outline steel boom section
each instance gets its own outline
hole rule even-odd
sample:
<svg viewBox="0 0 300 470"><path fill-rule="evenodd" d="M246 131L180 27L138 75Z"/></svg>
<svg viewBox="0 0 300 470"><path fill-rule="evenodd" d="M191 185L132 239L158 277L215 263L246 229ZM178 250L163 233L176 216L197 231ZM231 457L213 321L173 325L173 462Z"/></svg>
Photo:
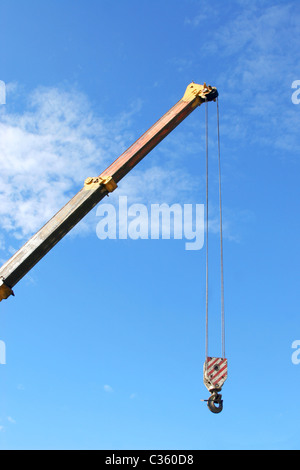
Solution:
<svg viewBox="0 0 300 470"><path fill-rule="evenodd" d="M187 88L184 97L180 100L104 171L97 178L89 178L83 188L55 215L12 256L0 269L0 301L6 298L13 293L12 289L69 231L89 212L110 192L116 188L118 182L129 172L155 147L192 112L198 106L205 101L213 101L218 95L216 88L192 83Z"/></svg>

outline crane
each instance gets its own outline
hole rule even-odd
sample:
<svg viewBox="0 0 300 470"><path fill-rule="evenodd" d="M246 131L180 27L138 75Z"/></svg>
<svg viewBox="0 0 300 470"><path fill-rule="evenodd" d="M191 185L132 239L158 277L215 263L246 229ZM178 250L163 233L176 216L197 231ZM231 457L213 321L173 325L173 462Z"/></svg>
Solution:
<svg viewBox="0 0 300 470"><path fill-rule="evenodd" d="M0 268L0 302L14 295L13 288L74 226L106 196L117 188L119 181L123 178L153 149L188 116L199 106L205 102L216 101L218 97L217 89L205 83L201 85L193 82L188 85L182 98L125 151L98 176L86 178L82 188L38 231ZM214 413L219 413L223 408L221 397L218 393L227 377L227 360L223 358L212 358L207 356L204 367L204 383L211 394L208 404L209 409Z"/></svg>

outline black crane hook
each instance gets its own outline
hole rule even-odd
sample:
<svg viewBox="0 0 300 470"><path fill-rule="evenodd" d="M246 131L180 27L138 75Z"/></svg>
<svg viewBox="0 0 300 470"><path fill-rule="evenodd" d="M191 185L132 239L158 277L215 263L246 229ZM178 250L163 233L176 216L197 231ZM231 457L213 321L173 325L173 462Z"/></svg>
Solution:
<svg viewBox="0 0 300 470"><path fill-rule="evenodd" d="M219 393L215 390L211 392L211 396L207 401L208 407L211 412L217 414L223 411L223 403L222 396L221 394L217 394Z"/></svg>

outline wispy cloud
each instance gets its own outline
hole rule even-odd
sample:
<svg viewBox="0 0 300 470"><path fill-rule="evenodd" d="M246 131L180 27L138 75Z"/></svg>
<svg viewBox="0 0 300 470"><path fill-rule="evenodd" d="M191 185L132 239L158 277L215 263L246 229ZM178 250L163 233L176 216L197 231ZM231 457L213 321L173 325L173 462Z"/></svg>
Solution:
<svg viewBox="0 0 300 470"><path fill-rule="evenodd" d="M7 416L6 421L11 424L16 424L16 420L11 417L12 416ZM0 432L6 432L7 428L7 427L6 423L5 425L0 425Z"/></svg>
<svg viewBox="0 0 300 470"><path fill-rule="evenodd" d="M113 123L108 119L104 120L94 113L85 95L75 90L67 91L57 88L41 88L33 91L27 98L25 109L21 112L12 112L9 104L1 107L0 122L0 160L1 164L0 183L0 227L17 238L22 238L34 232L60 209L82 185L85 178L90 175L96 175L124 148L130 125L130 115L120 115ZM7 89L16 92L16 86L12 87Z"/></svg>
<svg viewBox="0 0 300 470"><path fill-rule="evenodd" d="M7 417L8 422L12 423L10 424L14 424L17 422L10 416Z"/></svg>
<svg viewBox="0 0 300 470"><path fill-rule="evenodd" d="M201 6L198 11L197 11L195 7L192 9L184 19L184 25L195 28L202 25L204 21L212 20L215 17L216 13L215 8L212 15L212 7L211 2L206 2L201 1Z"/></svg>
<svg viewBox="0 0 300 470"><path fill-rule="evenodd" d="M200 46L201 58L205 57L214 58L217 85L220 91L220 104L224 111L222 115L222 134L233 138L246 137L248 141L270 146L277 151L287 150L296 153L300 148L298 134L300 119L299 109L291 104L291 84L299 75L300 50L299 35L300 12L293 2L250 1L242 1L236 0L227 7L224 3L214 10L214 26L209 29L206 40ZM200 26L200 22L194 21L189 22L193 27ZM201 7L200 16L208 13ZM226 8L226 22L222 17Z"/></svg>
<svg viewBox="0 0 300 470"><path fill-rule="evenodd" d="M113 391L113 389L110 385L106 384L103 386L103 390L108 393L112 393Z"/></svg>

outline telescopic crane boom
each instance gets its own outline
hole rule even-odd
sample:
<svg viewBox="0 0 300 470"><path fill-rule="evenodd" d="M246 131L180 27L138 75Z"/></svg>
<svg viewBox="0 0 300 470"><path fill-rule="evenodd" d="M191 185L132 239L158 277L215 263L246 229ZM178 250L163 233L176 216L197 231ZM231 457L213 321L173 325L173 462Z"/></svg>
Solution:
<svg viewBox="0 0 300 470"><path fill-rule="evenodd" d="M123 153L105 170L97 177L90 177L85 180L83 188L52 218L0 268L0 301L14 295L13 288L75 225L107 195L116 189L119 181L128 173L155 147L193 111L204 102L215 100L218 96L217 88L205 85L199 85L192 82L187 88L183 97L147 131Z"/></svg>

